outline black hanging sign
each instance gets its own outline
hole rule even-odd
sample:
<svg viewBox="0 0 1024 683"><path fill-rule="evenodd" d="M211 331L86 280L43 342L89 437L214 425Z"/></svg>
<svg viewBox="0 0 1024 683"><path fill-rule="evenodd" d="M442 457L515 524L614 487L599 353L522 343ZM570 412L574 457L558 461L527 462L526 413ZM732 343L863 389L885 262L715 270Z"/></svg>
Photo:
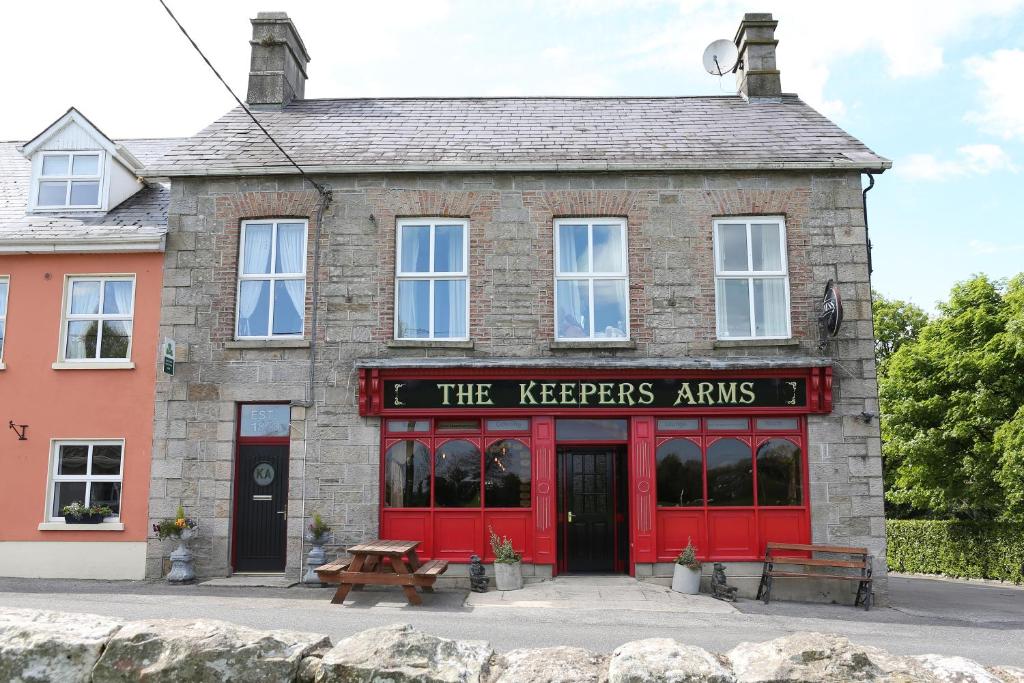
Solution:
<svg viewBox="0 0 1024 683"><path fill-rule="evenodd" d="M822 347L832 338L837 335L843 321L843 309L841 297L837 286L833 280L829 279L825 288L822 304L822 309L819 317L820 343Z"/></svg>
<svg viewBox="0 0 1024 683"><path fill-rule="evenodd" d="M633 379L584 381L547 379L439 380L384 381L384 409L548 409L699 408L703 409L748 408L793 408L807 406L806 378L757 378L700 379Z"/></svg>

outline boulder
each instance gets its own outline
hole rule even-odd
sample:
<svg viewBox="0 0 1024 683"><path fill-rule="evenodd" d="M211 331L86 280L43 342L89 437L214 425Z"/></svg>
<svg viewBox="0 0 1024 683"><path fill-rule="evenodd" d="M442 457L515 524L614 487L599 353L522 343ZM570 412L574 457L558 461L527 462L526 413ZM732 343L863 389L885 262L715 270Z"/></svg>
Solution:
<svg viewBox="0 0 1024 683"><path fill-rule="evenodd" d="M148 683L167 683L183 681L218 683L224 681L257 681L261 683L290 682L296 677L300 663L304 656L317 649L329 647L331 641L325 636L300 632L255 630L216 620L151 620L127 623L110 641L93 670L93 683L106 683L144 680Z"/></svg>
<svg viewBox="0 0 1024 683"><path fill-rule="evenodd" d="M935 680L944 683L1003 683L1000 678L975 661L957 656L944 656L933 654L912 657L934 676Z"/></svg>
<svg viewBox="0 0 1024 683"><path fill-rule="evenodd" d="M670 638L653 638L625 643L613 652L609 667L609 683L734 683L734 676L715 655L699 647L682 644Z"/></svg>
<svg viewBox="0 0 1024 683"><path fill-rule="evenodd" d="M497 657L495 663L495 674L492 678L493 683L604 683L608 681L607 668L608 658L578 647L559 646L546 648L513 650Z"/></svg>
<svg viewBox="0 0 1024 683"><path fill-rule="evenodd" d="M37 682L60 681L64 683L86 682L106 643L121 626L121 621L97 615L14 609L0 609L0 681Z"/></svg>
<svg viewBox="0 0 1024 683"><path fill-rule="evenodd" d="M726 654L738 683L845 683L849 681L883 681L887 683L936 683L934 675L914 658L896 656L877 648L853 644L847 639L833 634L805 633L801 632L762 643L741 643Z"/></svg>
<svg viewBox="0 0 1024 683"><path fill-rule="evenodd" d="M1004 683L1024 683L1024 668L1009 666L996 666L989 669L998 679Z"/></svg>
<svg viewBox="0 0 1024 683"><path fill-rule="evenodd" d="M313 663L316 683L368 683L375 682L402 683L470 683L484 680L488 673L493 650L487 642L476 640L452 640L434 636L417 631L407 624L398 624L362 631L339 642L336 646L324 653L319 663Z"/></svg>

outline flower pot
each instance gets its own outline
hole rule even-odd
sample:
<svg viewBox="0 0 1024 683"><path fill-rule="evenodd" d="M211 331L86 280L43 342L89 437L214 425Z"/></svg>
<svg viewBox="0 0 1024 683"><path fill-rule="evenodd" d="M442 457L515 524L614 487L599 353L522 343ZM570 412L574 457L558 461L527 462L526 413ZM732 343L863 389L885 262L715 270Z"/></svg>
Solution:
<svg viewBox="0 0 1024 683"><path fill-rule="evenodd" d="M323 547L327 540L326 535L316 536L309 534L306 538L311 544L311 548L307 556L306 563L306 572L302 579L302 583L317 586L323 586L320 577L316 574L315 569L327 563L326 553Z"/></svg>
<svg viewBox="0 0 1024 683"><path fill-rule="evenodd" d="M65 524L97 524L102 523L105 517L103 514L87 514L77 517L65 516Z"/></svg>
<svg viewBox="0 0 1024 683"><path fill-rule="evenodd" d="M698 594L700 589L701 571L698 569L691 569L683 565L675 564L672 581L671 590L685 594Z"/></svg>
<svg viewBox="0 0 1024 683"><path fill-rule="evenodd" d="M178 547L169 555L172 567L166 578L169 583L179 584L192 582L195 578L195 572L193 556L188 546L190 542L197 534L197 528L183 528L178 536Z"/></svg>
<svg viewBox="0 0 1024 683"><path fill-rule="evenodd" d="M521 562L495 562L494 567L496 588L500 591L517 590L522 589L523 585Z"/></svg>

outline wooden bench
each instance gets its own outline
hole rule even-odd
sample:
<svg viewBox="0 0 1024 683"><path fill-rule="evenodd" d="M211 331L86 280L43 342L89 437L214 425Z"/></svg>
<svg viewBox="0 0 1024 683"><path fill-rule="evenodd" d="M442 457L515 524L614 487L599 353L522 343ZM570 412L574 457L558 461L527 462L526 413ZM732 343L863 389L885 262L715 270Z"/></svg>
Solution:
<svg viewBox="0 0 1024 683"><path fill-rule="evenodd" d="M353 556L351 561L341 559L314 569L322 582L339 586L331 602L340 605L351 590L367 585L386 585L401 586L409 603L415 605L422 604L422 600L416 591L416 587L425 592L433 592L433 586L438 576L447 570L448 564L447 560L432 560L421 564L415 551L418 541L385 541L379 540L350 547L347 551Z"/></svg>
<svg viewBox="0 0 1024 683"><path fill-rule="evenodd" d="M762 575L757 594L757 599L763 599L765 604L769 603L774 578L808 578L857 582L857 591L854 604L869 611L872 600L872 557L866 548L857 547L767 542ZM816 557L816 553L826 554L834 557ZM786 569L777 569L778 565L783 565ZM807 556L793 555L806 552Z"/></svg>

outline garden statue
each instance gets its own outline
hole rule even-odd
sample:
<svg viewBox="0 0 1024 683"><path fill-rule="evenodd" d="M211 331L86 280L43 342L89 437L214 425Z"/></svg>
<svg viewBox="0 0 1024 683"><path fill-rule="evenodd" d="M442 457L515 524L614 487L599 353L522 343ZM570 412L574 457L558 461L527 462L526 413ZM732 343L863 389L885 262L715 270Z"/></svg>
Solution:
<svg viewBox="0 0 1024 683"><path fill-rule="evenodd" d="M713 598L735 602L736 598L737 587L728 585L723 563L714 563L711 583Z"/></svg>
<svg viewBox="0 0 1024 683"><path fill-rule="evenodd" d="M471 588L473 592L486 592L488 589L488 579L485 574L485 569L481 561L480 557L474 554L470 559L470 568L469 568Z"/></svg>

